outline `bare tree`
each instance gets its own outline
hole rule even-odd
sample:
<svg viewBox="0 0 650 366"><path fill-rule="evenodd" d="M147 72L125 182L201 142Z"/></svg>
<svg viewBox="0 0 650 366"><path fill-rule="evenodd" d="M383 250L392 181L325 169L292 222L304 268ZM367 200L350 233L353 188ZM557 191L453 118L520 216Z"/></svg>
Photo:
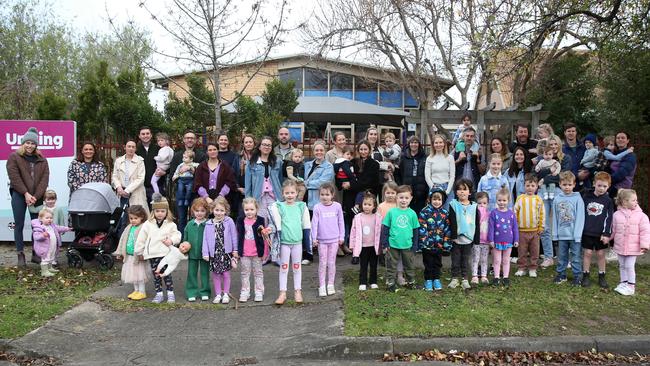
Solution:
<svg viewBox="0 0 650 366"><path fill-rule="evenodd" d="M240 92L244 91L252 79L259 71L272 50L281 43L281 35L286 31L283 27L287 9L287 0L279 0L274 3L268 1L256 0L235 1L231 0L171 0L163 11L159 10L160 1L149 1L141 0L140 5L160 27L164 29L177 46L175 52L166 52L159 49L155 50L156 54L172 60L179 68L202 72L209 74L209 82L214 91L215 100L201 100L191 95L186 87L177 83L177 86L201 103L212 106L215 110L215 119L214 123L216 130L222 130L221 106L231 102L222 95L221 86L224 81L223 69L238 64L252 65L252 72L237 76L245 79L240 85ZM175 83L159 66L149 64L148 66L158 72L170 82ZM266 5L273 8L274 20L268 19Z"/></svg>

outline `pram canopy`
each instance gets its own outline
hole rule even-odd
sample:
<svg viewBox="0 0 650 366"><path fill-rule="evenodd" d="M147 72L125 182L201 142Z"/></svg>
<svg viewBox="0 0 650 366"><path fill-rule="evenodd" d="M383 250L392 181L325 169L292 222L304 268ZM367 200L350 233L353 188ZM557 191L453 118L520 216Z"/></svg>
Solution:
<svg viewBox="0 0 650 366"><path fill-rule="evenodd" d="M106 213L111 214L120 206L120 202L112 188L109 184L100 182L93 182L85 184L72 193L68 209L69 213Z"/></svg>

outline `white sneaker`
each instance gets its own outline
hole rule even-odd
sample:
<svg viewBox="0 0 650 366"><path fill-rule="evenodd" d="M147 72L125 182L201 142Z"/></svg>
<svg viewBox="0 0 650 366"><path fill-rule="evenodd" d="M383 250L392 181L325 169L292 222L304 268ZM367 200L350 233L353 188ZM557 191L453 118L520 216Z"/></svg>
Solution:
<svg viewBox="0 0 650 366"><path fill-rule="evenodd" d="M209 296L205 296L205 295L201 297L202 302L203 301L207 301L209 300Z"/></svg>
<svg viewBox="0 0 650 366"><path fill-rule="evenodd" d="M327 288L327 295L334 295L336 293L335 288L335 286L333 285L328 285Z"/></svg>
<svg viewBox="0 0 650 366"><path fill-rule="evenodd" d="M189 299L188 297L188 302L194 302L196 301L196 297L190 297Z"/></svg>
<svg viewBox="0 0 650 366"><path fill-rule="evenodd" d="M244 303L248 301L249 297L250 297L249 294L241 293L239 298L239 302L240 302Z"/></svg>
<svg viewBox="0 0 650 366"><path fill-rule="evenodd" d="M363 285L359 285L359 291L365 291L367 290L367 286L362 284Z"/></svg>
<svg viewBox="0 0 650 366"><path fill-rule="evenodd" d="M571 263L569 261L567 264L567 267L565 268L570 269L573 267L571 267Z"/></svg>
<svg viewBox="0 0 650 366"><path fill-rule="evenodd" d="M525 275L526 274L525 270L520 270L516 271L514 275L517 277L521 277Z"/></svg>
<svg viewBox="0 0 650 366"><path fill-rule="evenodd" d="M634 289L633 289L628 285L624 283L622 283L617 286L614 291L622 295L626 296L630 296L634 294Z"/></svg>
<svg viewBox="0 0 650 366"><path fill-rule="evenodd" d="M518 257L511 257L510 262L514 264L516 264L518 260Z"/></svg>
<svg viewBox="0 0 650 366"><path fill-rule="evenodd" d="M262 302L263 300L263 294L261 293L255 293L254 301L257 302Z"/></svg>
<svg viewBox="0 0 650 366"><path fill-rule="evenodd" d="M453 289L454 288L458 287L458 286L460 283L458 279L454 278L453 278L448 285L448 287Z"/></svg>
<svg viewBox="0 0 650 366"><path fill-rule="evenodd" d="M227 294L225 294L223 295L221 300L222 304L228 304L230 300L229 295Z"/></svg>
<svg viewBox="0 0 650 366"><path fill-rule="evenodd" d="M471 286L468 280L464 279L463 279L461 283L461 287L464 289L471 289Z"/></svg>
<svg viewBox="0 0 650 366"><path fill-rule="evenodd" d="M533 278L537 278L537 271L535 270L530 270L529 273L529 277Z"/></svg>
<svg viewBox="0 0 650 366"><path fill-rule="evenodd" d="M377 284L371 284L370 287L370 289L377 289L379 288Z"/></svg>
<svg viewBox="0 0 650 366"><path fill-rule="evenodd" d="M301 263L303 265L309 265L311 262L309 260L305 259L303 259Z"/></svg>
<svg viewBox="0 0 650 366"><path fill-rule="evenodd" d="M212 302L213 304L217 304L221 303L222 296L220 295L222 294L219 294L215 296Z"/></svg>
<svg viewBox="0 0 650 366"><path fill-rule="evenodd" d="M545 269L549 267L553 266L554 262L553 258L548 257L550 258L545 258L543 262L540 265L541 268Z"/></svg>
<svg viewBox="0 0 650 366"><path fill-rule="evenodd" d="M326 287L324 286L320 286L318 290L319 297L326 297L327 295Z"/></svg>

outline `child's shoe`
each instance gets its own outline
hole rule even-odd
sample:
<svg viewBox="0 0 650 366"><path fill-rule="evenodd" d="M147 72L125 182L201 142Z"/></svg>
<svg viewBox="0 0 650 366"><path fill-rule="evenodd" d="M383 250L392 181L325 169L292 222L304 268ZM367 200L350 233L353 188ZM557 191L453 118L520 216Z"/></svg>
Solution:
<svg viewBox="0 0 650 366"><path fill-rule="evenodd" d="M463 279L461 283L461 287L465 290L471 289L471 286L468 280L464 279Z"/></svg>
<svg viewBox="0 0 650 366"><path fill-rule="evenodd" d="M431 280L425 280L424 283L424 290L429 292L433 291L433 281Z"/></svg>
<svg viewBox="0 0 650 366"><path fill-rule="evenodd" d="M546 257L539 266L543 269L545 269L549 267L553 266L554 262L553 258L549 257Z"/></svg>
<svg viewBox="0 0 650 366"><path fill-rule="evenodd" d="M220 304L222 299L222 295L221 294L217 294L214 298L212 302L214 304Z"/></svg>
<svg viewBox="0 0 650 366"><path fill-rule="evenodd" d="M493 286L498 287L501 283L500 278L493 278L492 283Z"/></svg>
<svg viewBox="0 0 650 366"><path fill-rule="evenodd" d="M285 303L286 299L286 291L281 291L280 290L279 295L275 302L276 305L282 305Z"/></svg>
<svg viewBox="0 0 650 366"><path fill-rule="evenodd" d="M60 272L59 269L55 268L54 265L55 264L50 264L48 268L51 273L56 273Z"/></svg>
<svg viewBox="0 0 650 366"><path fill-rule="evenodd" d="M576 287L580 287L582 282L580 277L574 277L571 283L572 286Z"/></svg>
<svg viewBox="0 0 650 366"><path fill-rule="evenodd" d="M558 274L555 277L553 282L556 284L560 284L567 281L567 279L566 275Z"/></svg>
<svg viewBox="0 0 650 366"><path fill-rule="evenodd" d="M442 286L443 288L441 281L438 279L434 279L433 282L433 288L435 291L439 291L442 290Z"/></svg>
<svg viewBox="0 0 650 366"><path fill-rule="evenodd" d="M477 276L473 276L470 283L474 285L478 285L479 283L479 278Z"/></svg>
<svg viewBox="0 0 650 366"><path fill-rule="evenodd" d="M590 272L584 272L583 275L581 283L582 288L583 287L588 287L591 285L590 276Z"/></svg>
<svg viewBox="0 0 650 366"><path fill-rule="evenodd" d="M223 304L228 304L230 301L229 295L226 293L224 293L222 297L221 302Z"/></svg>
<svg viewBox="0 0 650 366"><path fill-rule="evenodd" d="M319 297L326 297L327 295L326 286L320 286L318 290L318 293Z"/></svg>
<svg viewBox="0 0 650 366"><path fill-rule="evenodd" d="M537 271L535 270L530 270L529 273L529 277L532 278L537 278Z"/></svg>
<svg viewBox="0 0 650 366"><path fill-rule="evenodd" d="M295 290L294 295L294 299L297 304L302 303L303 303L303 299L301 290Z"/></svg>
<svg viewBox="0 0 650 366"><path fill-rule="evenodd" d="M310 263L312 262L307 259L303 259L301 262L302 265L307 265L312 264Z"/></svg>
<svg viewBox="0 0 650 366"><path fill-rule="evenodd" d="M516 271L515 274L516 277L520 277L525 276L526 273L525 270L519 269L521 270Z"/></svg>
<svg viewBox="0 0 650 366"><path fill-rule="evenodd" d="M254 301L257 302L262 302L263 300L263 293L259 292L256 292L255 294Z"/></svg>
<svg viewBox="0 0 650 366"><path fill-rule="evenodd" d="M352 257L351 264L356 265L358 265L360 262L360 258L358 257Z"/></svg>
<svg viewBox="0 0 650 366"><path fill-rule="evenodd" d="M202 301L207 301L209 300L209 296L203 295L201 298Z"/></svg>
<svg viewBox="0 0 650 366"><path fill-rule="evenodd" d="M239 302L243 303L247 302L250 296L249 294L244 293L240 293Z"/></svg>
<svg viewBox="0 0 650 366"><path fill-rule="evenodd" d="M387 289L389 292L396 293L398 290L396 285L394 284L389 284L387 288Z"/></svg>
<svg viewBox="0 0 650 366"><path fill-rule="evenodd" d="M132 299L133 297L138 291L134 291L128 295L127 296L128 299Z"/></svg>
<svg viewBox="0 0 650 366"><path fill-rule="evenodd" d="M190 297L186 300L189 302L196 302L196 297Z"/></svg>
<svg viewBox="0 0 650 366"><path fill-rule="evenodd" d="M172 292L168 292L167 295L167 303L175 303L175 294Z"/></svg>
<svg viewBox="0 0 650 366"><path fill-rule="evenodd" d="M370 289L377 289L380 287L376 284L371 284L370 287Z"/></svg>
<svg viewBox="0 0 650 366"><path fill-rule="evenodd" d="M164 297L162 292L157 292L153 300L152 299L152 303L159 304L163 302L164 298Z"/></svg>
<svg viewBox="0 0 650 366"><path fill-rule="evenodd" d="M605 274L606 273L602 272L598 274L598 282L600 287L604 289L606 289L608 288L608 284L606 281Z"/></svg>
<svg viewBox="0 0 650 366"><path fill-rule="evenodd" d="M460 283L459 279L453 278L448 285L448 287L453 289L457 287Z"/></svg>
<svg viewBox="0 0 650 366"><path fill-rule="evenodd" d="M518 260L518 257L512 257L511 256L510 261L512 264L516 264Z"/></svg>
<svg viewBox="0 0 650 366"><path fill-rule="evenodd" d="M571 269L572 268L571 263L572 262L568 262L566 267L567 269Z"/></svg>
<svg viewBox="0 0 650 366"><path fill-rule="evenodd" d="M145 293L141 292L136 292L132 297L131 299L135 301L137 301L142 300L147 298L147 295Z"/></svg>
<svg viewBox="0 0 650 366"><path fill-rule="evenodd" d="M327 295L334 295L336 293L335 288L335 286L333 285L328 285L327 288Z"/></svg>
<svg viewBox="0 0 650 366"><path fill-rule="evenodd" d="M367 286L363 284L360 284L358 290L361 291L365 291L367 290ZM320 295L320 291L321 288L323 289L325 288L323 287L322 287L318 289L320 290L319 291L319 296L321 296L323 295Z"/></svg>
<svg viewBox="0 0 650 366"><path fill-rule="evenodd" d="M629 296L634 295L634 288L629 285L625 283L621 283L614 291L620 294L625 296Z"/></svg>
<svg viewBox="0 0 650 366"><path fill-rule="evenodd" d="M397 275L397 284L400 286L404 286L406 284L406 280L405 280L403 272L398 272Z"/></svg>
<svg viewBox="0 0 650 366"><path fill-rule="evenodd" d="M550 200L554 200L555 197L555 193L552 191L548 193L549 199Z"/></svg>
<svg viewBox="0 0 650 366"><path fill-rule="evenodd" d="M502 281L502 285L505 287L509 287L510 285L510 279L508 278L503 278Z"/></svg>
<svg viewBox="0 0 650 366"><path fill-rule="evenodd" d="M486 285L489 284L489 281L487 277L484 276L480 278L480 282L482 285Z"/></svg>
<svg viewBox="0 0 650 366"><path fill-rule="evenodd" d="M41 276L44 277L51 277L55 276L55 274L49 271L49 265L46 264L42 264L41 267Z"/></svg>

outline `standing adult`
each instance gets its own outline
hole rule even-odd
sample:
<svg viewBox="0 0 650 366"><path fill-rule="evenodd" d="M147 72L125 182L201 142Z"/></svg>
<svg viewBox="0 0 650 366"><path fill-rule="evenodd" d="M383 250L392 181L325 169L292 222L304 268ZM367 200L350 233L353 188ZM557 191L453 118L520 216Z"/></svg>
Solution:
<svg viewBox="0 0 650 366"><path fill-rule="evenodd" d="M580 163L583 157L584 157L585 149L584 145L577 139L577 128L575 124L571 123L566 123L564 126L564 132L565 140L562 148L564 155L570 156L571 160L571 170L579 182L589 177L589 171L582 172L580 176L577 174L580 167Z"/></svg>
<svg viewBox="0 0 650 366"><path fill-rule="evenodd" d="M517 124L515 127L515 140L510 146L510 151L514 151L517 146L521 146L527 151L528 155L531 159L533 158L537 147L537 141L530 138L530 131L528 125L524 124Z"/></svg>
<svg viewBox="0 0 650 366"><path fill-rule="evenodd" d="M290 133L289 129L285 127L281 127L278 131L277 138L279 143L274 149L274 154L282 161L291 161L291 153L293 148L290 141Z"/></svg>
<svg viewBox="0 0 650 366"><path fill-rule="evenodd" d="M251 134L244 134L242 137L241 151L237 154L233 168L235 171L235 176L237 180L237 191L236 196L238 196L236 207L238 212L241 212L241 200L244 196L245 192L245 172L256 145L255 137Z"/></svg>
<svg viewBox="0 0 650 366"><path fill-rule="evenodd" d="M418 214L426 204L429 191L425 177L426 156L418 136L411 136L408 140L407 147L402 154L399 167L399 173L396 180L401 184L411 186L413 194L413 198L409 206Z"/></svg>
<svg viewBox="0 0 650 366"><path fill-rule="evenodd" d="M437 134L433 136L432 143L433 147L429 156L426 158L425 165L424 177L430 191L436 187L445 191L447 198L447 202L445 202L445 208L453 197L453 186L455 179L455 175L456 171L454 159L448 152L448 146L446 138L442 135Z"/></svg>
<svg viewBox="0 0 650 366"><path fill-rule="evenodd" d="M136 148L136 142L132 139L128 139L125 145L125 155L116 158L113 169L111 181L113 187L116 191L121 207L135 205L140 205L149 213L144 183L145 177L145 172L144 159L135 154ZM118 226L118 237L120 236L128 218L124 214Z"/></svg>
<svg viewBox="0 0 650 366"><path fill-rule="evenodd" d="M326 153L325 158L329 163L334 164L337 158L343 157L343 150L347 143L347 138L343 132L340 131L335 133L333 137L334 143L334 147Z"/></svg>
<svg viewBox="0 0 650 366"><path fill-rule="evenodd" d="M82 147L76 158L71 163L67 173L68 185L70 189L70 198L72 193L85 184L91 182L101 182L108 183L108 174L106 166L98 160L98 152L94 144L87 142L82 144Z"/></svg>
<svg viewBox="0 0 650 366"><path fill-rule="evenodd" d="M470 149L475 140L476 132L473 127L469 127L463 131L462 139L465 143L465 151L454 151L454 159L456 167L455 177L456 179L465 178L469 180L473 183L473 189L475 190L480 179L480 172L479 167L480 159L480 151L474 151Z"/></svg>
<svg viewBox="0 0 650 366"><path fill-rule="evenodd" d="M196 133L188 129L183 136L183 146L177 149L175 152L171 162L169 171L173 174L178 166L182 163L183 157L184 152L188 151L192 151L194 154L193 162L200 163L206 160L206 155L204 151L196 146L197 142L197 137ZM186 172L190 168L181 167L181 174Z"/></svg>
<svg viewBox="0 0 650 366"><path fill-rule="evenodd" d="M14 237L17 253L17 265L24 268L26 264L24 252L24 242L23 233L25 217L25 211L30 207L36 207L43 204L43 198L49 182L49 169L48 162L37 148L38 140L38 131L31 126L21 139L21 146L9 156L6 167L9 180L12 211L14 220ZM40 263L40 259L32 250L32 262ZM30 210L29 214L32 220L37 217L37 213Z"/></svg>
<svg viewBox="0 0 650 366"><path fill-rule="evenodd" d="M273 142L272 138L268 136L264 136L252 154L248 165L245 172L245 196L254 198L258 201L259 207L258 215L264 217L268 223L270 219L270 215L268 207L277 200L282 202L281 187L281 174L282 160L275 156L273 149Z"/></svg>
<svg viewBox="0 0 650 366"><path fill-rule="evenodd" d="M515 202L516 198L520 195L525 193L525 183L524 179L526 174L533 172L532 160L527 157L528 153L523 146L516 146L512 155L512 159L505 173L509 183L509 187L512 197L511 202Z"/></svg>
<svg viewBox="0 0 650 366"><path fill-rule="evenodd" d="M220 160L218 154L218 145L212 142L207 144L206 153L207 151L207 160L201 163L196 169L194 177L194 185L193 189L199 196L205 198L210 203L219 196L226 198L236 189L234 173L230 165Z"/></svg>
<svg viewBox="0 0 650 366"><path fill-rule="evenodd" d="M235 165L237 158L237 154L233 151L232 151L230 147L228 135L224 133L220 133L217 138L217 142L219 151L218 154L220 160L229 164L231 168L235 169ZM235 171L236 177L238 172Z"/></svg>
<svg viewBox="0 0 650 366"><path fill-rule="evenodd" d="M378 130L375 126L370 126L366 132L365 139L368 143L371 148L370 151L370 157L379 162L383 161L383 152L380 146L380 142Z"/></svg>
<svg viewBox="0 0 650 366"><path fill-rule="evenodd" d="M496 153L500 155L503 163L502 166L502 173L506 171L510 165L511 159L512 159L512 155L509 151L504 141L499 137L493 137L490 143L490 154L486 155L489 157L491 154ZM489 165L487 161L484 161L484 163L487 167Z"/></svg>
<svg viewBox="0 0 650 366"><path fill-rule="evenodd" d="M153 189L151 185L151 177L156 171L157 166L154 157L158 154L159 148L156 143L152 143L153 137L151 127L145 126L140 128L138 137L140 141L137 145L136 150L137 155L143 158L145 169L145 181L144 183L146 191L147 202L151 202L151 197L153 193Z"/></svg>
<svg viewBox="0 0 650 366"><path fill-rule="evenodd" d="M615 194L618 189L625 188L629 189L632 188L634 178L637 167L637 160L634 153L630 153L619 161L613 161L610 163L610 167L612 174L612 192ZM630 148L630 141L629 136L625 131L621 131L616 134L615 141L617 154L625 151Z"/></svg>

